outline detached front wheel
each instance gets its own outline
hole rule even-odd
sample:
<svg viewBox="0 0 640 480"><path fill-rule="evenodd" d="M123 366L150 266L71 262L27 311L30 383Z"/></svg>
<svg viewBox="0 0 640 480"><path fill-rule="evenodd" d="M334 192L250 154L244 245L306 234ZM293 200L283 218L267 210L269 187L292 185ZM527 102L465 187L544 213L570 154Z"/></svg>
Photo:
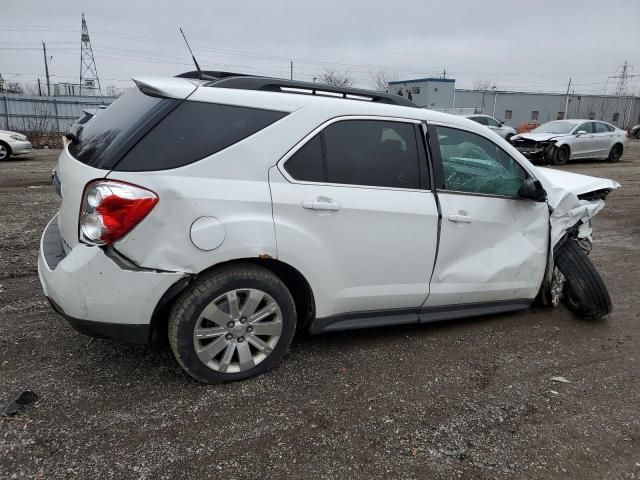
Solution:
<svg viewBox="0 0 640 480"><path fill-rule="evenodd" d="M558 249L555 253L555 261L556 265L565 278L563 293L563 299L568 307L579 317L590 320L595 320L607 315L612 311L612 303L607 289L598 271L585 253L573 239L567 239Z"/></svg>
<svg viewBox="0 0 640 480"><path fill-rule="evenodd" d="M176 302L169 317L169 343L178 362L189 375L203 383L221 383L249 378L270 370L282 359L290 345L296 329L296 314L294 301L288 289L278 277L268 270L254 265L247 264L213 272L196 281Z"/></svg>

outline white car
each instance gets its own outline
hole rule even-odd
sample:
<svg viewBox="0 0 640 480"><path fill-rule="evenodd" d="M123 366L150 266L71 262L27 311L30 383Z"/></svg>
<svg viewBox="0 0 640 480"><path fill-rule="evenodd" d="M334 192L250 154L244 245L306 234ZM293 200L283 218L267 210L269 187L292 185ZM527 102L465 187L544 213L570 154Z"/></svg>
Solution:
<svg viewBox="0 0 640 480"><path fill-rule="evenodd" d="M619 184L610 180L537 168L508 143L474 121L421 108L395 95L268 78L233 77L207 83L181 78L141 78L131 90L83 128L61 153L53 181L62 198L60 210L47 226L40 242L39 277L51 305L81 333L142 343L166 335L179 364L196 380L213 383L247 378L271 369L285 354L297 329L317 333L347 329L428 322L526 309L539 294L555 305L563 294L580 317L600 318L612 310L605 284L581 248L589 242L591 218L604 206L603 198Z"/></svg>
<svg viewBox="0 0 640 480"><path fill-rule="evenodd" d="M472 115L465 115L465 117L487 127L503 138L509 141L517 132L514 128L507 125L491 116L482 114L474 114Z"/></svg>
<svg viewBox="0 0 640 480"><path fill-rule="evenodd" d="M0 130L0 161L7 160L13 155L20 155L27 154L32 152L32 145L26 136L17 132Z"/></svg>
<svg viewBox="0 0 640 480"><path fill-rule="evenodd" d="M555 165L562 165L573 159L605 158L612 162L618 161L621 157L628 144L627 132L605 122L581 119L551 121L543 124L529 132L513 136L510 141L522 154L531 159L548 161Z"/></svg>

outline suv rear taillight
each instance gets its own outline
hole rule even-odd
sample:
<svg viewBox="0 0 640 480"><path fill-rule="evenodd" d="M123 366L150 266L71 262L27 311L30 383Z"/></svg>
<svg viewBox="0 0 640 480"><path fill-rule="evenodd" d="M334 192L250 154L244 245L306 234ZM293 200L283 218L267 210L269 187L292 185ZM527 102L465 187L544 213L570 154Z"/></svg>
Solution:
<svg viewBox="0 0 640 480"><path fill-rule="evenodd" d="M113 243L127 234L152 210L159 200L158 196L154 192L138 186L118 181L99 180L90 183L86 186L83 197L79 223L80 241L94 245L107 245Z"/></svg>

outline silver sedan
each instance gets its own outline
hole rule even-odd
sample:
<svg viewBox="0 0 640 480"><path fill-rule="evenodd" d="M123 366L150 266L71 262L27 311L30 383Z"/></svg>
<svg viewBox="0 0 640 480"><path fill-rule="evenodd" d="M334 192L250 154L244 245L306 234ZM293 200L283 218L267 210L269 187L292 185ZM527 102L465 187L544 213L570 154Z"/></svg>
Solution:
<svg viewBox="0 0 640 480"><path fill-rule="evenodd" d="M510 142L524 155L531 160L544 160L556 165L564 164L573 159L604 158L612 162L618 161L629 143L625 131L605 122L585 119L572 119L548 122L527 133L519 134L512 137Z"/></svg>

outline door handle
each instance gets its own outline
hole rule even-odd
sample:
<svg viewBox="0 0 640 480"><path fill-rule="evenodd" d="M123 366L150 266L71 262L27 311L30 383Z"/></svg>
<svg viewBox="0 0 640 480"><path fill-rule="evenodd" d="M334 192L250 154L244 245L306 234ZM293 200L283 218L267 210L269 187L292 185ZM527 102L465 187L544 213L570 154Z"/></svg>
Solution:
<svg viewBox="0 0 640 480"><path fill-rule="evenodd" d="M323 198L319 198L312 201L302 201L302 208L309 209L319 211L339 211L341 207L339 203L334 201L330 199Z"/></svg>
<svg viewBox="0 0 640 480"><path fill-rule="evenodd" d="M461 215L455 215L453 214L448 216L448 220L453 222L462 223L472 223L472 220L473 221L471 216Z"/></svg>

